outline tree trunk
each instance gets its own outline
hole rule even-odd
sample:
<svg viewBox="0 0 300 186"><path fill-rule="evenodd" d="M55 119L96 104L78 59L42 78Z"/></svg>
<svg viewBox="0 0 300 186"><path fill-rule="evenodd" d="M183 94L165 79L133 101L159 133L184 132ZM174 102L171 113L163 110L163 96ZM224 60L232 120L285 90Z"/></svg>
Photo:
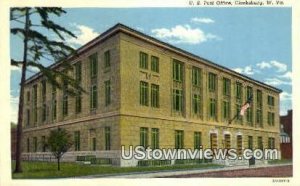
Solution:
<svg viewBox="0 0 300 186"><path fill-rule="evenodd" d="M18 173L22 172L21 159L21 154L22 132L23 114L24 94L24 88L26 77L27 54L28 41L28 37L29 23L29 8L27 8L25 14L25 25L24 44L24 48L22 69L22 73L20 85L19 105L18 112L18 119L16 137L16 164L14 172L17 173Z"/></svg>
<svg viewBox="0 0 300 186"><path fill-rule="evenodd" d="M58 167L58 171L60 171L60 158L57 158Z"/></svg>

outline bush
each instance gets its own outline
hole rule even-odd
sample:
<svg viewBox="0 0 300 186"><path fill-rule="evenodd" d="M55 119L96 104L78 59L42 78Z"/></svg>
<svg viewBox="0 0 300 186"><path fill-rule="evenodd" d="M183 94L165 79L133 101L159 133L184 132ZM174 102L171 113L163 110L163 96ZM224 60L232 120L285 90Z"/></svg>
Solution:
<svg viewBox="0 0 300 186"><path fill-rule="evenodd" d="M206 163L210 163L213 161L210 159L176 159L175 162L175 164L179 165L180 164L199 164Z"/></svg>
<svg viewBox="0 0 300 186"><path fill-rule="evenodd" d="M142 160L138 161L138 166L160 166L171 165L171 160Z"/></svg>
<svg viewBox="0 0 300 186"><path fill-rule="evenodd" d="M95 158L95 157L91 159L91 164L107 165L111 165L112 164L112 160L109 158Z"/></svg>
<svg viewBox="0 0 300 186"><path fill-rule="evenodd" d="M86 156L78 156L76 157L76 161L90 161L95 158L97 157L94 155L88 155Z"/></svg>

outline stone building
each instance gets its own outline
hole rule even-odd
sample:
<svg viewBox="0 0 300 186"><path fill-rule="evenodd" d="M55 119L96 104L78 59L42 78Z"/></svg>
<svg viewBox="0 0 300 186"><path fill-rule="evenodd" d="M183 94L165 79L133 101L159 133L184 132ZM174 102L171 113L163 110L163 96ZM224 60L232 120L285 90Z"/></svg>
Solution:
<svg viewBox="0 0 300 186"><path fill-rule="evenodd" d="M48 154L47 148L43 145L50 130L59 127L66 128L74 138L74 144L70 152L65 156L66 160L74 160L77 155L93 155L112 159L113 164L124 166L133 166L137 163L122 160L120 156L121 144L127 149L129 145L138 145L149 146L153 148L196 148L201 145L205 148L228 148L233 147L239 150L246 148L279 148L279 94L281 90L250 78L207 60L146 35L121 24L117 24L77 50L78 56L71 56L67 59L74 66L74 70L68 73L81 81L81 85L88 93L73 97L49 84L45 78L39 73L27 79L25 90L25 98L23 140L23 157ZM252 94L253 102L243 117L239 116L229 124L229 120L239 112L241 107ZM63 70L59 62L50 67Z"/></svg>
<svg viewBox="0 0 300 186"><path fill-rule="evenodd" d="M293 136L293 110L288 110L288 111L287 115L284 115L280 116L281 131L280 136L280 141L281 157L284 159L293 159L293 142L292 144Z"/></svg>

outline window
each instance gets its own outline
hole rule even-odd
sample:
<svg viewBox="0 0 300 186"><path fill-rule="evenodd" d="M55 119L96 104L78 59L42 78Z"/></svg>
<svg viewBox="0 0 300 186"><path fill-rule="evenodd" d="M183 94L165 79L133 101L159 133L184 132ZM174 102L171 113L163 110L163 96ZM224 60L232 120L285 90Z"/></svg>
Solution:
<svg viewBox="0 0 300 186"><path fill-rule="evenodd" d="M81 62L77 62L75 65L75 79L77 82L81 82L82 76L82 67Z"/></svg>
<svg viewBox="0 0 300 186"><path fill-rule="evenodd" d="M64 80L63 85L63 116L67 116L68 114L68 95L67 93L68 85L66 80Z"/></svg>
<svg viewBox="0 0 300 186"><path fill-rule="evenodd" d="M196 67L193 67L192 70L192 85L194 86L198 86L198 88L201 84L201 69Z"/></svg>
<svg viewBox="0 0 300 186"><path fill-rule="evenodd" d="M248 149L253 149L253 136L248 136Z"/></svg>
<svg viewBox="0 0 300 186"><path fill-rule="evenodd" d="M246 112L246 119L250 126L251 125L252 127L252 112L253 112L251 108L248 108Z"/></svg>
<svg viewBox="0 0 300 186"><path fill-rule="evenodd" d="M141 52L140 53L140 68L144 69L148 69L148 54Z"/></svg>
<svg viewBox="0 0 300 186"><path fill-rule="evenodd" d="M30 125L30 111L28 108L26 111L26 126L29 127Z"/></svg>
<svg viewBox="0 0 300 186"><path fill-rule="evenodd" d="M175 81L182 82L183 80L183 63L181 63L181 62L177 60L173 60L173 80Z"/></svg>
<svg viewBox="0 0 300 186"><path fill-rule="evenodd" d="M261 90L257 90L257 94L256 98L257 102L257 107L261 108L262 106L262 91Z"/></svg>
<svg viewBox="0 0 300 186"><path fill-rule="evenodd" d="M27 91L26 93L27 99L27 103L31 102L30 101L30 91Z"/></svg>
<svg viewBox="0 0 300 186"><path fill-rule="evenodd" d="M27 138L27 152L30 152L30 140L31 139Z"/></svg>
<svg viewBox="0 0 300 186"><path fill-rule="evenodd" d="M33 137L34 151L35 152L37 152L37 143L38 145L37 141L37 137Z"/></svg>
<svg viewBox="0 0 300 186"><path fill-rule="evenodd" d="M43 103L42 108L42 121L45 122L46 120L46 116L47 112L46 108L47 108L45 103Z"/></svg>
<svg viewBox="0 0 300 186"><path fill-rule="evenodd" d="M263 150L263 141L261 136L258 136L257 139L257 148Z"/></svg>
<svg viewBox="0 0 300 186"><path fill-rule="evenodd" d="M216 90L217 78L216 74L210 72L208 75L208 79L209 83L208 85L209 87L209 91L214 92Z"/></svg>
<svg viewBox="0 0 300 186"><path fill-rule="evenodd" d="M104 62L105 66L104 64L105 68L111 67L110 66L110 52L108 49L104 54Z"/></svg>
<svg viewBox="0 0 300 186"><path fill-rule="evenodd" d="M269 126L274 126L274 124L275 114L272 112L268 112L268 122Z"/></svg>
<svg viewBox="0 0 300 186"><path fill-rule="evenodd" d="M201 99L199 94L194 94L193 97L193 113L196 114L200 114L200 101Z"/></svg>
<svg viewBox="0 0 300 186"><path fill-rule="evenodd" d="M34 85L33 88L33 121L36 126L37 120L37 85Z"/></svg>
<svg viewBox="0 0 300 186"><path fill-rule="evenodd" d="M223 78L223 95L226 96L230 96L230 87L231 89L230 83L231 83L230 79L227 78Z"/></svg>
<svg viewBox="0 0 300 186"><path fill-rule="evenodd" d="M151 84L151 106L157 108L159 108L159 85Z"/></svg>
<svg viewBox="0 0 300 186"><path fill-rule="evenodd" d="M58 101L54 100L52 102L52 116L53 120L55 120L57 115L57 102Z"/></svg>
<svg viewBox="0 0 300 186"><path fill-rule="evenodd" d="M211 133L210 136L210 141L212 151L213 149L217 149L218 146L217 141L217 134L215 133Z"/></svg>
<svg viewBox="0 0 300 186"><path fill-rule="evenodd" d="M224 141L225 145L224 143L225 149L230 149L231 147L231 138L230 134L225 134L224 137Z"/></svg>
<svg viewBox="0 0 300 186"><path fill-rule="evenodd" d="M175 130L175 149L183 149L184 147L184 131L182 130Z"/></svg>
<svg viewBox="0 0 300 186"><path fill-rule="evenodd" d="M247 94L247 99L248 99L252 96L253 92L253 91L252 87L248 86L247 87L247 92L246 90Z"/></svg>
<svg viewBox="0 0 300 186"><path fill-rule="evenodd" d="M96 138L94 136L92 139L92 150L95 151L96 151Z"/></svg>
<svg viewBox="0 0 300 186"><path fill-rule="evenodd" d="M57 107L56 92L56 86L54 85L52 85L52 119L54 120L56 119L57 111Z"/></svg>
<svg viewBox="0 0 300 186"><path fill-rule="evenodd" d="M223 101L223 119L228 120L230 116L229 117L230 110L230 106L228 101Z"/></svg>
<svg viewBox="0 0 300 186"><path fill-rule="evenodd" d="M110 127L105 127L105 150L111 150L111 132Z"/></svg>
<svg viewBox="0 0 300 186"><path fill-rule="evenodd" d="M241 125L242 121L242 118L240 114L241 109L241 105L240 104L236 104L236 113L237 119L236 117L237 123L238 121Z"/></svg>
<svg viewBox="0 0 300 186"><path fill-rule="evenodd" d="M183 95L182 90L174 89L173 90L173 110L178 112L182 112L183 108Z"/></svg>
<svg viewBox="0 0 300 186"><path fill-rule="evenodd" d="M144 147L145 148L147 148L148 144L148 128L142 127L140 129L140 145Z"/></svg>
<svg viewBox="0 0 300 186"><path fill-rule="evenodd" d="M91 79L97 78L98 70L98 64L97 53L94 53L96 54L91 54L93 55L89 56L90 66L90 75Z"/></svg>
<svg viewBox="0 0 300 186"><path fill-rule="evenodd" d="M269 139L268 137L268 148L271 149L275 149L275 138L270 137Z"/></svg>
<svg viewBox="0 0 300 186"><path fill-rule="evenodd" d="M209 116L210 118L214 118L215 120L216 116L216 99L210 98L209 112Z"/></svg>
<svg viewBox="0 0 300 186"><path fill-rule="evenodd" d="M194 132L194 149L200 149L200 147L202 144L201 136L202 138L201 132Z"/></svg>
<svg viewBox="0 0 300 186"><path fill-rule="evenodd" d="M105 104L106 106L110 105L111 101L111 85L110 80L106 80L108 81L105 81Z"/></svg>
<svg viewBox="0 0 300 186"><path fill-rule="evenodd" d="M77 93L77 94L75 98L75 110L76 114L80 113L81 112L82 104L82 99L81 92Z"/></svg>
<svg viewBox="0 0 300 186"><path fill-rule="evenodd" d="M262 110L261 109L257 109L256 114L256 122L261 128L262 126Z"/></svg>
<svg viewBox="0 0 300 186"><path fill-rule="evenodd" d="M239 101L242 97L242 83L238 82L236 82L236 97Z"/></svg>
<svg viewBox="0 0 300 186"><path fill-rule="evenodd" d="M242 154L242 135L238 135L237 138L237 153L240 157Z"/></svg>
<svg viewBox="0 0 300 186"><path fill-rule="evenodd" d="M46 80L42 80L41 84L42 86L42 102L45 102L46 100Z"/></svg>
<svg viewBox="0 0 300 186"><path fill-rule="evenodd" d="M74 134L74 143L75 151L80 151L80 131L75 131Z"/></svg>
<svg viewBox="0 0 300 186"><path fill-rule="evenodd" d="M274 97L269 95L268 96L268 105L270 106L274 106Z"/></svg>
<svg viewBox="0 0 300 186"><path fill-rule="evenodd" d="M46 152L46 137L44 136L43 135L41 139L42 143L42 152Z"/></svg>
<svg viewBox="0 0 300 186"><path fill-rule="evenodd" d="M143 81L141 81L140 84L140 105L148 106L148 83Z"/></svg>
<svg viewBox="0 0 300 186"><path fill-rule="evenodd" d="M90 100L90 108L93 110L97 108L98 101L97 100L98 95L97 94L97 87L98 86L94 85L91 87Z"/></svg>
<svg viewBox="0 0 300 186"><path fill-rule="evenodd" d="M152 128L151 131L151 148L154 149L158 149L159 147L159 129L157 128Z"/></svg>
<svg viewBox="0 0 300 186"><path fill-rule="evenodd" d="M155 56L151 56L151 69L154 73L155 72L159 73L159 58Z"/></svg>

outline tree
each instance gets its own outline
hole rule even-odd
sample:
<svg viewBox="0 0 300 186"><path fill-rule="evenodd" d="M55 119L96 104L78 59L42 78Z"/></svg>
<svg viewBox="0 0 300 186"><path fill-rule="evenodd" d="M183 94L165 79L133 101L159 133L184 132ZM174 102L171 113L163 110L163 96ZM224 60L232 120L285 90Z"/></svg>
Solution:
<svg viewBox="0 0 300 186"><path fill-rule="evenodd" d="M60 170L60 160L64 153L66 153L68 150L72 145L71 138L70 136L65 129L59 128L58 129L52 130L48 138L47 146L55 157L57 159L58 171Z"/></svg>
<svg viewBox="0 0 300 186"><path fill-rule="evenodd" d="M78 82L74 78L70 77L59 68L57 66L47 67L43 64L47 61L61 64L59 66L66 70L71 69L71 65L69 64L67 59L71 56L76 56L75 50L71 47L65 44L64 41L68 38L76 37L72 32L57 24L51 20L54 16L59 17L66 13L62 8L38 8L40 7L32 8L27 7L23 8L11 8L10 13L10 20L13 26L10 30L13 36L20 36L23 41L23 59L21 60L11 59L11 65L13 65L21 67L21 76L20 87L19 104L17 130L16 137L17 142L16 145L16 162L15 173L22 172L21 163L21 153L22 131L23 115L24 93L24 88L28 67L33 67L38 68L41 74L47 78L48 82L60 89L63 87L61 82L67 82L69 86L66 91L71 95L75 95L85 91L80 87ZM54 33L55 38L48 32ZM46 29L47 35L43 34Z"/></svg>

